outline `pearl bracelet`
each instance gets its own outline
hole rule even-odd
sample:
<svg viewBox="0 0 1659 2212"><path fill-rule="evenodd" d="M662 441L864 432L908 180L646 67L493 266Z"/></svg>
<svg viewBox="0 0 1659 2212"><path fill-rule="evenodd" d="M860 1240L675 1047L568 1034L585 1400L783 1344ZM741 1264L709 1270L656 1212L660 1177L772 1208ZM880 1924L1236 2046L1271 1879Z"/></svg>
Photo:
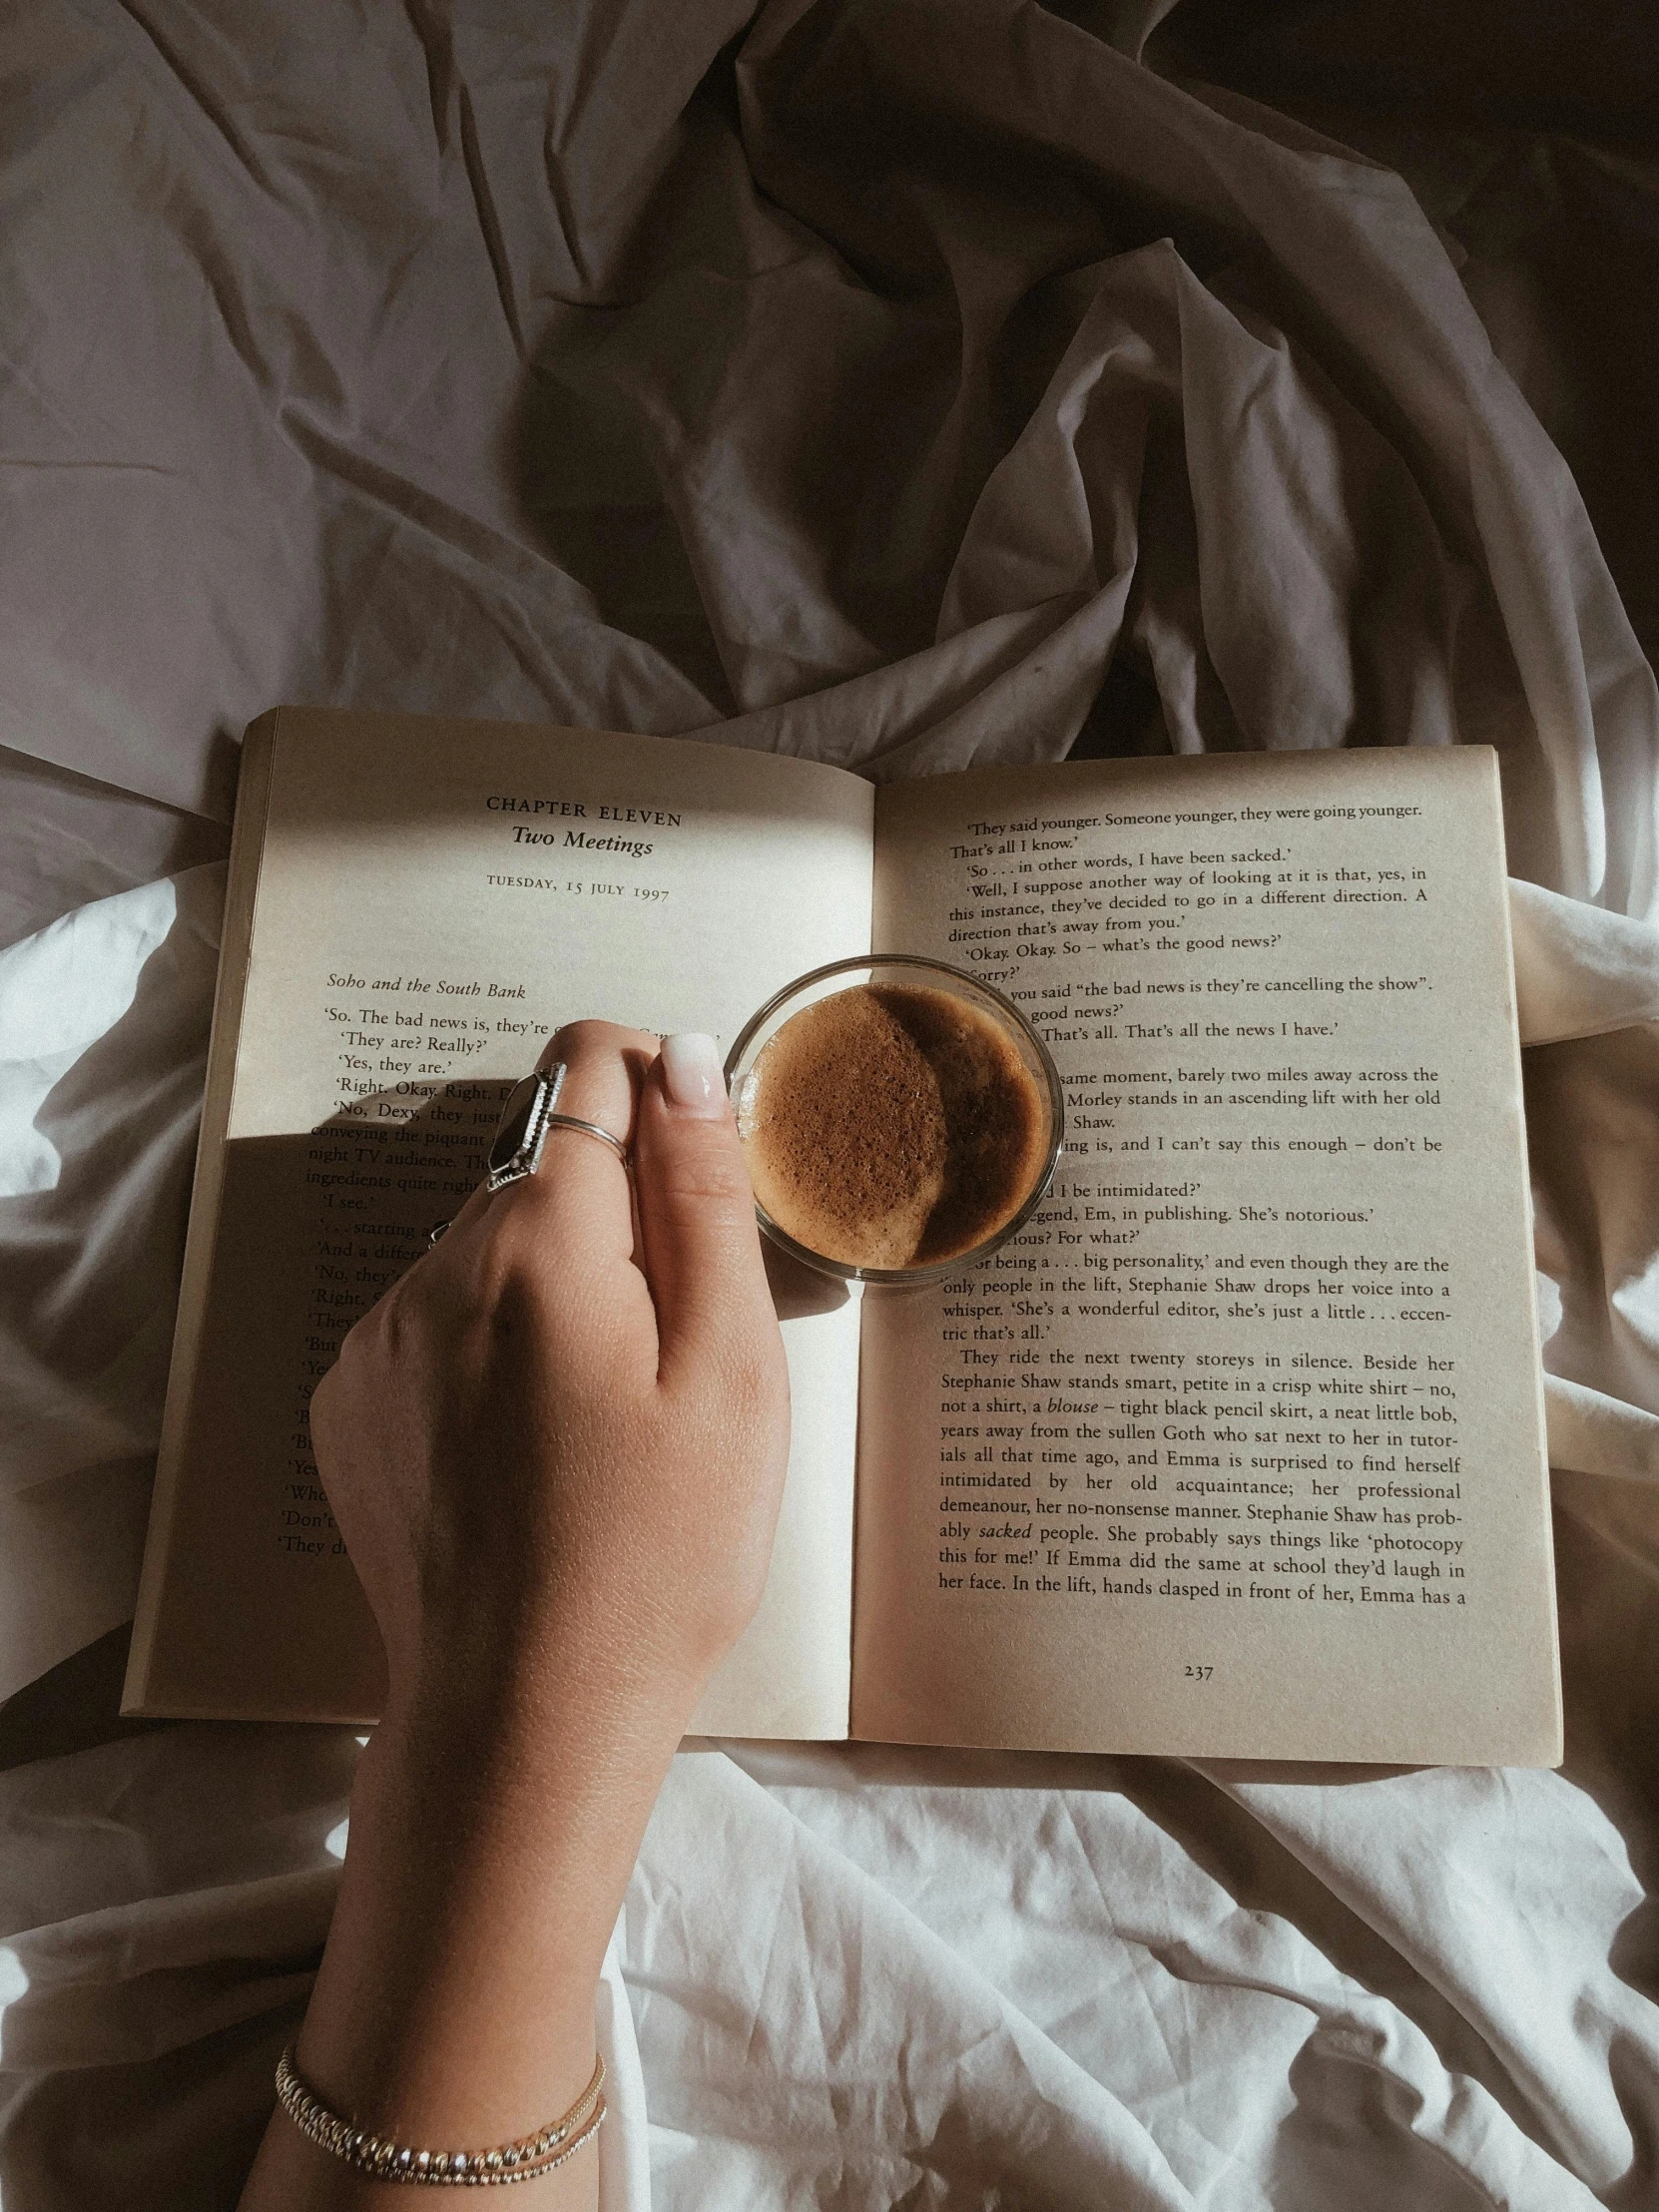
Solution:
<svg viewBox="0 0 1659 2212"><path fill-rule="evenodd" d="M597 2058L594 2073L581 2096L560 2119L527 2136L489 2150L437 2152L396 2143L360 2128L330 2111L296 2073L291 2043L278 2060L275 2081L278 2102L296 2127L312 2143L376 2181L453 2187L504 2185L538 2178L560 2165L597 2132L605 2116L603 2057Z"/></svg>

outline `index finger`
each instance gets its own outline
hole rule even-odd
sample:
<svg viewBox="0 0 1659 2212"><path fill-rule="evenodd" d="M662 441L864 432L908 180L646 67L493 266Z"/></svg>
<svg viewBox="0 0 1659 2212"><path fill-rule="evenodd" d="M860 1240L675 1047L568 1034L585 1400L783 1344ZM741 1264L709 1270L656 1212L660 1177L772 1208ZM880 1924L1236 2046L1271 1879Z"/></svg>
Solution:
<svg viewBox="0 0 1659 2212"><path fill-rule="evenodd" d="M612 1146L570 1122L584 1122L604 1131L631 1154L640 1085L659 1043L655 1035L602 1020L582 1020L559 1028L537 1061L537 1072L555 1074L559 1086L535 1170L492 1193L485 1180L456 1215L452 1234L481 1224L520 1227L549 1249L568 1244L572 1230L595 1256L629 1260L633 1251L633 1210L628 1167Z"/></svg>

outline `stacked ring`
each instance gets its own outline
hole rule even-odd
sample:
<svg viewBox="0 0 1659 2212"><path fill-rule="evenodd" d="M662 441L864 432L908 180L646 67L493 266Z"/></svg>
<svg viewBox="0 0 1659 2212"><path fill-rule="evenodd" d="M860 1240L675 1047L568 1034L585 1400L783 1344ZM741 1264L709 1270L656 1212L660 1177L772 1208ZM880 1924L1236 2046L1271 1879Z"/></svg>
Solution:
<svg viewBox="0 0 1659 2212"><path fill-rule="evenodd" d="M548 1070L537 1070L516 1083L505 1101L487 1157L485 1187L493 1193L538 1171L548 1133L554 1128L566 1128L599 1140L615 1153L626 1169L629 1164L628 1150L622 1141L597 1123L554 1111L569 1068L561 1061ZM433 1224L427 1235L428 1247L435 1246L450 1226L449 1218Z"/></svg>

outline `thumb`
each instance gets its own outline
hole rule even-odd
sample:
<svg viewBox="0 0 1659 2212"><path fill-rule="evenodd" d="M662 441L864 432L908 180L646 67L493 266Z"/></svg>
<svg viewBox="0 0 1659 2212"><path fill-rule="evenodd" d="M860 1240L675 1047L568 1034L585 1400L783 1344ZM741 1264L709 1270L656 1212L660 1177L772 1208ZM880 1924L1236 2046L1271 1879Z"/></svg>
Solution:
<svg viewBox="0 0 1659 2212"><path fill-rule="evenodd" d="M766 1358L779 1336L760 1247L753 1193L714 1038L689 1032L665 1037L643 1087L635 1129L634 1162L642 1263L658 1313L659 1382Z"/></svg>

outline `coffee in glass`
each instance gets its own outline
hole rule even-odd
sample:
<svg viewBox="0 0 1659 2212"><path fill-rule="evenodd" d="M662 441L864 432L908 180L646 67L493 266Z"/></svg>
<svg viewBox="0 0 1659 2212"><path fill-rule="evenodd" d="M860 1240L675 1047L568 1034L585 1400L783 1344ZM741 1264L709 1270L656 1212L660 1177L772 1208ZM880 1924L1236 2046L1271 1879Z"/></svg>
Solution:
<svg viewBox="0 0 1659 2212"><path fill-rule="evenodd" d="M1062 1107L1058 1081L1046 1049L1015 1006L970 975L915 957L892 955L832 964L799 980L754 1017L733 1051L728 1070L762 1223L781 1246L829 1272L867 1281L913 1281L952 1271L987 1255L1025 1220L1046 1189L1060 1148Z"/></svg>

